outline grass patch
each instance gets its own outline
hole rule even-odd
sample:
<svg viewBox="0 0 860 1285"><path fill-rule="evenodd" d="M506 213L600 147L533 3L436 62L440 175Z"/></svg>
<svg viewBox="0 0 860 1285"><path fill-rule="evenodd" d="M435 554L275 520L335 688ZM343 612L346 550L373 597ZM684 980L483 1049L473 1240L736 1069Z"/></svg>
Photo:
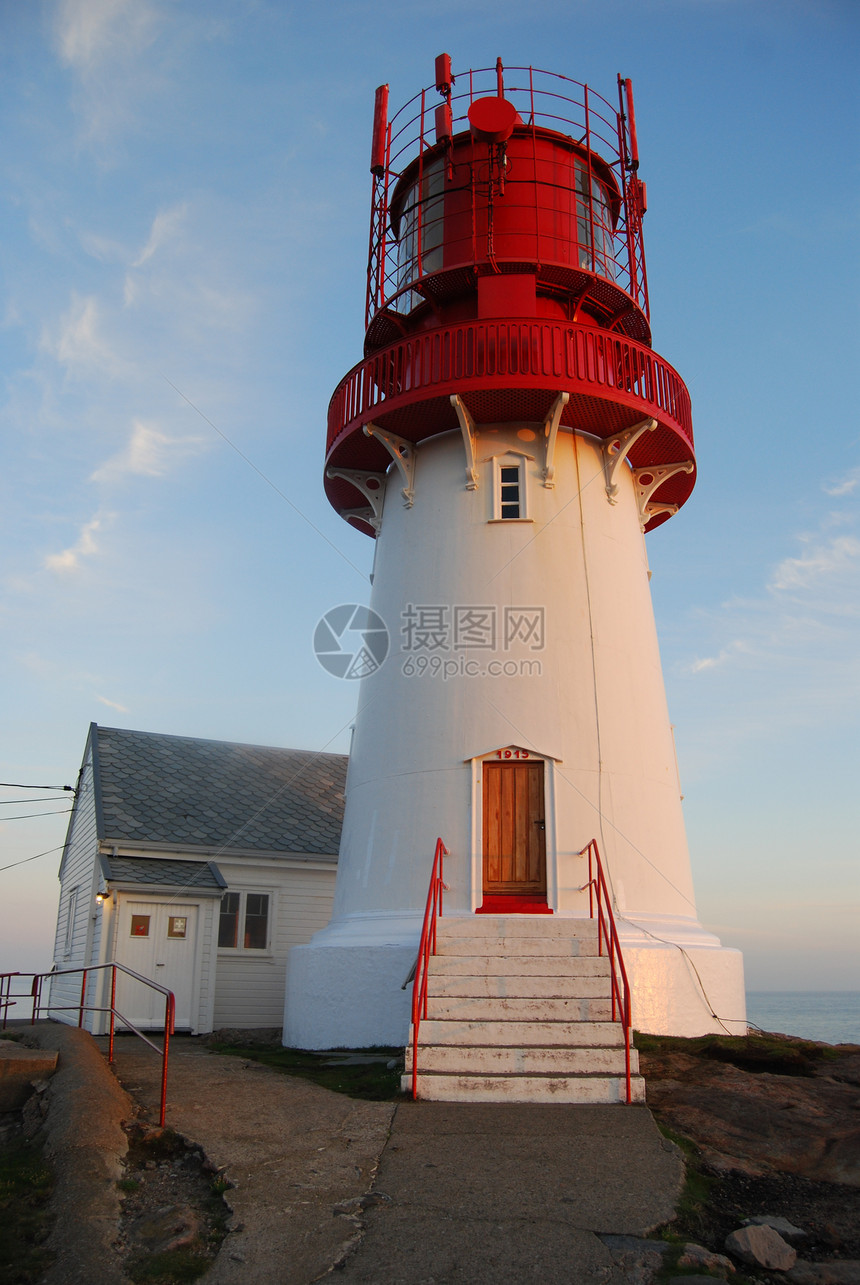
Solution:
<svg viewBox="0 0 860 1285"><path fill-rule="evenodd" d="M680 1244L687 1241L700 1242L701 1237L707 1235L709 1221L707 1211L714 1180L702 1172L699 1163L699 1153L694 1143L683 1135L679 1134L657 1121L661 1134L676 1145L683 1152L685 1167L685 1181L676 1208L675 1218L660 1231L661 1238L670 1242Z"/></svg>
<svg viewBox="0 0 860 1285"><path fill-rule="evenodd" d="M648 1035L636 1032L634 1036L635 1047L641 1052L656 1054L678 1052L733 1064L744 1071L806 1077L815 1076L818 1063L840 1059L841 1053L836 1049L813 1042L796 1039L787 1040L763 1035L734 1036L708 1035L692 1038Z"/></svg>
<svg viewBox="0 0 860 1285"><path fill-rule="evenodd" d="M374 1048L354 1050L336 1050L321 1052L279 1048L245 1047L219 1043L210 1045L215 1051L259 1062L280 1072L309 1080L322 1087L354 1098L377 1101L390 1100L401 1096L400 1078L403 1070L403 1050L399 1048Z"/></svg>
<svg viewBox="0 0 860 1285"><path fill-rule="evenodd" d="M148 1253L140 1256L126 1263L124 1270L135 1285L177 1285L199 1279L212 1265L212 1258L205 1254L186 1249L180 1249L156 1254Z"/></svg>
<svg viewBox="0 0 860 1285"><path fill-rule="evenodd" d="M685 1165L685 1180L678 1202L674 1219L658 1230L656 1235L671 1246L655 1279L655 1285L665 1285L674 1278L689 1276L710 1276L711 1272L701 1267L678 1267L685 1243L708 1245L711 1228L710 1204L719 1198L717 1179L704 1173L701 1168L698 1149L692 1140L663 1125L655 1116L655 1121L662 1135L677 1146L683 1153ZM730 1276L733 1285L757 1285L754 1281L738 1270ZM725 1279L715 1274L713 1279ZM664 1037L643 1037L659 1039ZM723 1248L717 1252L726 1253Z"/></svg>
<svg viewBox="0 0 860 1285"><path fill-rule="evenodd" d="M40 1279L53 1257L44 1245L51 1228L52 1219L49 1204L54 1185L54 1173L44 1158L38 1144L21 1139L0 1151L0 1277L5 1285L27 1285Z"/></svg>

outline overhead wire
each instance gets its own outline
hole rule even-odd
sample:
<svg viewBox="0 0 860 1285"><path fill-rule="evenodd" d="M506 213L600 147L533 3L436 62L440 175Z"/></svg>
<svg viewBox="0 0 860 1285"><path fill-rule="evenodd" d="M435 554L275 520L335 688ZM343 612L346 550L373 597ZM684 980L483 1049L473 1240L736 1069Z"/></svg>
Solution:
<svg viewBox="0 0 860 1285"><path fill-rule="evenodd" d="M9 864L0 868L0 872L4 871L29 862L63 849L66 844L61 844L56 847L23 859Z"/></svg>
<svg viewBox="0 0 860 1285"><path fill-rule="evenodd" d="M38 798L34 799L31 798L27 799L6 799L0 800L0 806L5 805L19 805L24 803L31 804L43 802L56 802L61 800L54 798Z"/></svg>
<svg viewBox="0 0 860 1285"><path fill-rule="evenodd" d="M69 808L56 811L49 811L33 814L22 814L18 816L4 817L0 823L4 824L11 821L22 819L29 819L48 816L59 815L67 815L71 813L73 809Z"/></svg>
<svg viewBox="0 0 860 1285"><path fill-rule="evenodd" d="M55 787L48 785L35 785L16 783L0 782L0 788L33 789L40 789L52 791L76 793L75 787L67 785L59 787Z"/></svg>

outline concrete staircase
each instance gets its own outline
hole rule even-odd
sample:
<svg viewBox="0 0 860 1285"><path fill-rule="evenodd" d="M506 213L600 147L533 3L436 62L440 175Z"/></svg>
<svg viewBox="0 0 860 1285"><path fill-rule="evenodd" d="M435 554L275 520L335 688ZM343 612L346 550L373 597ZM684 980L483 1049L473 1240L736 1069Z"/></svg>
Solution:
<svg viewBox="0 0 860 1285"><path fill-rule="evenodd" d="M536 915L439 918L436 953L429 961L427 1017L420 1022L418 1049L418 1096L424 1099L454 1101L609 1103L626 1101L624 1039L621 1023L612 1021L609 960L599 956L596 921ZM632 1100L642 1103L645 1098L644 1082L638 1074L638 1054L631 1048ZM413 1035L411 1030L402 1087L411 1092Z"/></svg>

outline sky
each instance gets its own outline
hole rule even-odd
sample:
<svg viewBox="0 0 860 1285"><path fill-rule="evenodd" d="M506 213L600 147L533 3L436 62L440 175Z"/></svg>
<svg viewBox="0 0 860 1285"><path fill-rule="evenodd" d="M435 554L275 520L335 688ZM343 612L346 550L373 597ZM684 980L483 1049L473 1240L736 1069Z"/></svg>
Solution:
<svg viewBox="0 0 860 1285"><path fill-rule="evenodd" d="M762 990L860 989L858 746L860 623L860 429L856 412L858 259L857 100L860 12L854 0L486 0L463 4L321 0L315 5L259 0L0 0L0 260L3 272L0 342L0 778L15 787L75 785L89 723L279 746L346 751L356 687L323 671L311 651L316 621L339 602L366 602L373 544L331 511L321 491L326 415L330 393L362 354L373 90L388 81L393 108L433 81L434 55L449 51L455 71L502 62L559 71L613 98L617 72L633 80L641 158L649 205L644 225L655 349L680 371L692 394L699 476L689 504L648 538L652 586L701 921L745 954L747 987ZM0 970L50 968L69 793L1 787Z"/></svg>

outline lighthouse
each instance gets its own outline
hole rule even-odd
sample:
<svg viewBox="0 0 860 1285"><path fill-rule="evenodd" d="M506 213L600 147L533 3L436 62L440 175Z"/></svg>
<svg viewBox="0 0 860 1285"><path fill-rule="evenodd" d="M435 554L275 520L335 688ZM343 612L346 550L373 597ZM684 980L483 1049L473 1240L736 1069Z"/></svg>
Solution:
<svg viewBox="0 0 860 1285"><path fill-rule="evenodd" d="M343 518L375 541L370 607L358 624L374 634L358 696L333 913L328 926L290 954L284 1044L311 1049L405 1044L409 1025L408 976L415 960L436 839L444 841L444 921L463 933L482 933L491 921L498 941L574 934L589 914L587 846L597 840L632 991L632 1023L639 1030L677 1035L746 1031L742 957L704 929L697 917L675 754L651 602L645 537L677 513L693 491L695 463L690 399L682 378L652 346L642 227L647 195L640 168L631 82L620 77L612 102L566 76L502 65L454 73L445 53L435 60L435 83L390 114L387 85L376 92L371 153L372 189L364 357L339 383L330 403L325 471L326 495Z"/></svg>

